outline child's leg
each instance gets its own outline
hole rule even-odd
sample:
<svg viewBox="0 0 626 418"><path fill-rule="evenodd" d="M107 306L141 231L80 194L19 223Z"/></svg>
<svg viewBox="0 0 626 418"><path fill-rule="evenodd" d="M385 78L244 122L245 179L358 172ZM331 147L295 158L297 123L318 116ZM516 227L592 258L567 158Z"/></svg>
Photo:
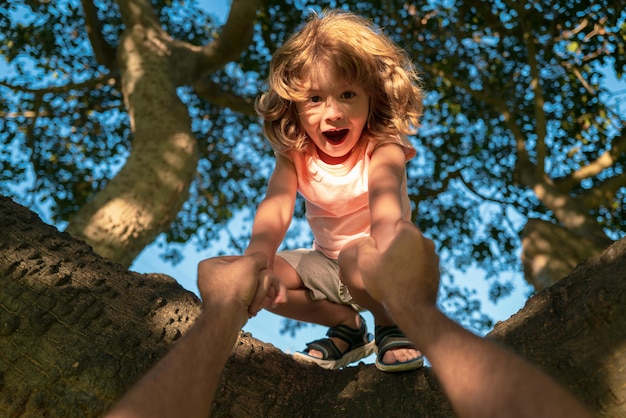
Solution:
<svg viewBox="0 0 626 418"><path fill-rule="evenodd" d="M324 326L331 327L342 324L347 326L354 327L356 322L355 317L358 316L351 306L331 302L327 300L314 300L310 297L308 289L304 285L295 269L281 257L277 256L275 260L274 271L281 283L285 285L287 292L286 302L270 310L270 311L279 315L300 321L314 323Z"/></svg>
<svg viewBox="0 0 626 418"><path fill-rule="evenodd" d="M357 240L347 245L342 251L339 256L340 276L341 279L358 305L370 311L374 317L376 326L384 326L395 325L393 320L389 317L384 306L370 296L365 288L360 274L357 267L356 258L356 248ZM402 362L406 362L421 356L420 352L412 348L400 347L387 350L382 359L385 364L392 364ZM382 276L380 279L385 280Z"/></svg>
<svg viewBox="0 0 626 418"><path fill-rule="evenodd" d="M268 310L273 313L300 321L313 323L327 327L335 327L339 325L344 325L353 329L358 329L360 325L358 313L349 305L332 302L326 299L316 300L311 298L309 289L304 286L303 282L295 269L281 257L275 257L274 272L286 289L286 302ZM338 338L331 338L341 353L348 348L348 343ZM316 350L311 350L307 353L312 357L322 358L322 353Z"/></svg>

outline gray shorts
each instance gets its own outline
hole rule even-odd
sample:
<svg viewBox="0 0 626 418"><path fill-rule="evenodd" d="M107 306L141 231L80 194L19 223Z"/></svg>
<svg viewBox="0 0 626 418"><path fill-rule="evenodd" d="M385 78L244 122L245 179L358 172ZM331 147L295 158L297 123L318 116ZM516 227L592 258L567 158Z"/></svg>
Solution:
<svg viewBox="0 0 626 418"><path fill-rule="evenodd" d="M309 290L310 297L314 300L322 300L326 299L332 302L339 304L351 305L357 311L363 310L359 306L355 304L347 288L342 282L339 277L339 266L337 260L329 258L317 250L309 249L298 249L294 250L282 251L276 254L284 259L288 264L294 268L302 281L304 286Z"/></svg>

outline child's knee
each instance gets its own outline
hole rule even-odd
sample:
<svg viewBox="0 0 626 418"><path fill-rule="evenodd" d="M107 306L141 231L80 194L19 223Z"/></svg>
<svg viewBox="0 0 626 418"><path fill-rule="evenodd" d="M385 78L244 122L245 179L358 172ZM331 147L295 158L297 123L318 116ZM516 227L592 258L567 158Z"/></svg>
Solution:
<svg viewBox="0 0 626 418"><path fill-rule="evenodd" d="M276 256L274 264L274 272L279 281L288 289L294 289L302 287L302 282L296 270L285 260L281 256Z"/></svg>
<svg viewBox="0 0 626 418"><path fill-rule="evenodd" d="M359 242L367 238L353 240L349 243L343 248L339 254L338 258L338 262L340 269L345 271L348 274L352 276L357 272L357 250Z"/></svg>

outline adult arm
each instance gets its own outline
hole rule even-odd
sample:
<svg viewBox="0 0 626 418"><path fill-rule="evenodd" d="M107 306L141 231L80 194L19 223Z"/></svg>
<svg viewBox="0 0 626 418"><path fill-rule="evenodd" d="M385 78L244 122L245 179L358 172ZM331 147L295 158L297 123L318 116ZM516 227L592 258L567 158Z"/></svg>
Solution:
<svg viewBox="0 0 626 418"><path fill-rule="evenodd" d="M573 396L546 374L507 349L487 339L478 337L458 325L436 308L436 300L439 281L438 259L432 241L425 239L414 225L407 222L401 222L397 225L395 237L385 251L378 251L374 239L363 241L358 248L358 263L366 287L372 296L381 302L398 325L428 358L436 375L441 383L457 414L461 417L590 417L589 413ZM377 280L382 275L388 278L385 282Z"/></svg>
<svg viewBox="0 0 626 418"><path fill-rule="evenodd" d="M154 417L207 417L225 364L236 342L239 331L248 319L249 305L256 299L268 293L269 288L277 285L270 276L265 276L261 273L266 267L266 260L260 255L239 257L223 257L204 260L199 264L198 285L203 301L203 309L193 325L168 353L133 386L109 413L107 418ZM259 281L258 277L265 277L265 281Z"/></svg>

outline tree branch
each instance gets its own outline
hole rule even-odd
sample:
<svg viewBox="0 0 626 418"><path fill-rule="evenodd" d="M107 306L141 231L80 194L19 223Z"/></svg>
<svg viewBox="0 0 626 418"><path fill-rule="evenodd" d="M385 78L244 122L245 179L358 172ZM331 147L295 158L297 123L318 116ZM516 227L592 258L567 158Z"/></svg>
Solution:
<svg viewBox="0 0 626 418"><path fill-rule="evenodd" d="M590 213L581 200L561 191L549 179L545 179L538 181L533 187L534 192L543 205L554 213L554 217L566 227L570 231L580 236L588 239L595 244L604 247L612 242L606 235L602 227Z"/></svg>
<svg viewBox="0 0 626 418"><path fill-rule="evenodd" d="M97 9L92 0L80 0L84 11L85 24L89 40L96 59L99 64L104 66L112 73L116 73L117 69L116 50L107 43L102 35L102 27L97 15Z"/></svg>
<svg viewBox="0 0 626 418"><path fill-rule="evenodd" d="M561 36L555 38L554 43L557 43L567 39L571 39L574 37L588 26L589 22L587 18L583 18L579 24L574 28L570 30L564 30L561 34Z"/></svg>
<svg viewBox="0 0 626 418"><path fill-rule="evenodd" d="M622 131L620 136L616 137L610 150L608 150L603 153L594 161L565 177L555 182L560 189L566 191L570 190L577 186L583 179L594 177L607 168L611 167L626 151L626 132Z"/></svg>
<svg viewBox="0 0 626 418"><path fill-rule="evenodd" d="M28 147L31 150L30 155L30 159L35 176L34 181L34 188L37 189L37 185L42 181L39 176L38 170L40 169L38 147L36 146L35 133L35 129L40 113L40 109L43 102L43 95L36 93L33 103L33 109L34 116L26 123L25 140ZM34 194L31 198L31 203L35 201Z"/></svg>
<svg viewBox="0 0 626 418"><path fill-rule="evenodd" d="M479 192L470 182L466 181L462 173L457 177L459 177L464 186L473 194L479 198L485 201L495 203L502 206L507 205L511 205L513 202L508 202L491 197Z"/></svg>
<svg viewBox="0 0 626 418"><path fill-rule="evenodd" d="M461 169L457 169L449 173L445 178L441 180L441 187L436 188L424 189L420 189L418 193L414 196L411 196L411 198L416 204L425 199L431 197L435 197L447 189L450 181L457 178L462 177Z"/></svg>
<svg viewBox="0 0 626 418"><path fill-rule="evenodd" d="M626 188L626 173L621 173L605 180L599 184L594 185L594 187L584 192L580 197L581 202L589 209L596 209L603 205L614 200L617 192L622 188Z"/></svg>
<svg viewBox="0 0 626 418"><path fill-rule="evenodd" d="M224 89L217 83L211 80L208 77L204 77L193 84L194 90L199 97L207 101L219 106L231 109L233 111L248 116L256 116L253 99L248 97L242 97Z"/></svg>
<svg viewBox="0 0 626 418"><path fill-rule="evenodd" d="M160 32L165 33L161 27L150 0L117 0L123 22L127 30L136 25L147 27Z"/></svg>
<svg viewBox="0 0 626 418"><path fill-rule="evenodd" d="M236 60L250 44L253 35L254 23L258 11L262 5L261 0L233 0L227 21L222 28L220 35L216 40L203 48L203 56L200 63L202 74L209 74L222 67L229 62Z"/></svg>
<svg viewBox="0 0 626 418"><path fill-rule="evenodd" d="M105 84L112 85L116 83L116 79L108 74L104 74L104 75L78 83L69 83L65 85L48 87L39 89L34 89L23 86L15 86L0 80L0 85L16 91L20 91L35 94L44 94L51 93L56 94L68 92L72 90L82 90L87 89L91 90L99 88Z"/></svg>
<svg viewBox="0 0 626 418"><path fill-rule="evenodd" d="M535 174L537 178L542 178L545 174L545 161L547 153L545 142L547 131L545 115L543 108L545 103L540 80L539 67L536 57L537 53L534 42L534 39L529 31L523 28L523 38L528 51L528 56L531 78L531 88L534 94L534 99L533 101L534 107L536 142L536 153ZM521 26L525 26L523 21Z"/></svg>

